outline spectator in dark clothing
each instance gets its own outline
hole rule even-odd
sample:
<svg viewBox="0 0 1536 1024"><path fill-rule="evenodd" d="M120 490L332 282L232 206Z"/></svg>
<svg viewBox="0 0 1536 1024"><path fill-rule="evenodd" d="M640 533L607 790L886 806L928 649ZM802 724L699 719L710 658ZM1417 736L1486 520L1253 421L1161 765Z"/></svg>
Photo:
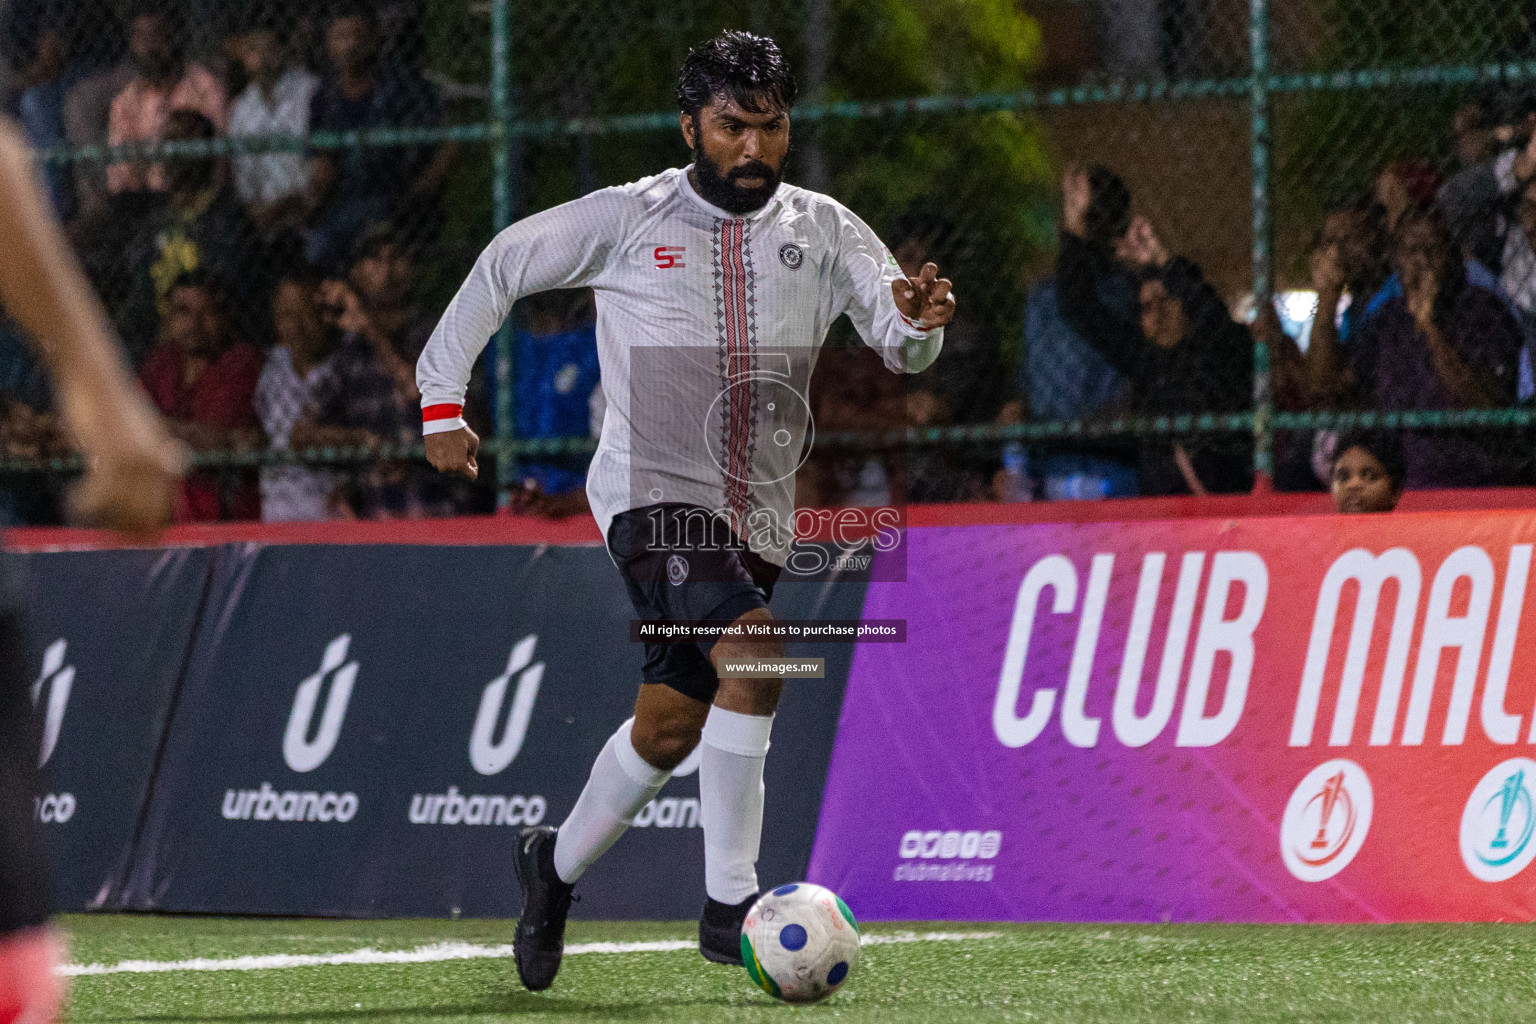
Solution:
<svg viewBox="0 0 1536 1024"><path fill-rule="evenodd" d="M1224 302L1189 259L1171 257L1145 218L1136 217L1120 248L1121 257L1141 273L1139 323L1116 315L1099 301L1097 287L1107 267L1087 238L1087 214L1092 198L1087 172L1073 167L1066 174L1063 231L1057 269L1057 286L1063 314L1071 325L1130 381L1130 411L1139 415L1239 412L1251 406L1253 340L1247 329L1233 321ZM1251 454L1243 442L1144 440L1139 448L1140 492L1147 495L1246 491L1251 485Z"/></svg>
<svg viewBox="0 0 1536 1024"><path fill-rule="evenodd" d="M1399 159L1386 166L1377 176L1374 183L1374 197L1385 212L1387 230L1395 231L1402 216L1414 208L1432 205L1444 180L1425 159Z"/></svg>
<svg viewBox="0 0 1536 1024"><path fill-rule="evenodd" d="M33 0L11 4L6 16L5 39L22 69L24 89L16 111L30 147L41 151L67 146L65 103L69 90L98 67L90 44L115 31L112 10L98 0ZM68 164L50 164L40 167L47 191L62 221L74 216L73 186Z"/></svg>
<svg viewBox="0 0 1536 1024"><path fill-rule="evenodd" d="M1403 293L1388 300L1363 330L1357 364L1366 393L1380 410L1491 408L1512 405L1516 397L1521 333L1503 297L1469 282L1456 243L1438 212L1428 207L1406 213L1393 237L1393 262ZM1406 485L1411 488L1477 486L1500 483L1503 478L1495 440L1474 430L1405 431Z"/></svg>
<svg viewBox="0 0 1536 1024"><path fill-rule="evenodd" d="M415 365L439 319L415 300L415 263L403 238L390 226L380 225L368 231L358 245L346 280L352 297L342 296L344 304L342 328L362 334L373 344L383 365L391 372L407 400L416 401Z"/></svg>
<svg viewBox="0 0 1536 1024"><path fill-rule="evenodd" d="M1358 339L1365 323L1379 309L1380 297L1389 274L1383 212L1372 196L1365 195L1349 205L1329 212L1314 244L1311 257L1311 282L1318 295L1305 355L1284 332L1272 305L1254 320L1254 333L1271 347L1272 394L1277 411L1294 412L1319 407L1334 409L1365 407L1369 405L1359 386L1360 375L1352 360L1358 352ZM1285 491L1326 490L1331 472L1325 452L1335 435L1328 431L1277 431L1274 436L1273 459L1276 488Z"/></svg>
<svg viewBox="0 0 1536 1024"><path fill-rule="evenodd" d="M1490 104L1475 100L1458 108L1453 118L1451 128L1459 169L1438 191L1436 202L1465 254L1495 272L1500 271L1508 219L1508 196L1518 190L1517 182L1507 172L1516 155L1515 149L1499 155L1501 132L1510 133L1513 127L1495 128ZM1528 110L1510 111L1516 122L1524 121L1528 131L1530 114Z"/></svg>
<svg viewBox="0 0 1536 1024"><path fill-rule="evenodd" d="M419 427L419 407L405 403L388 369L381 364L375 347L359 333L347 332L328 362L330 373L315 383L310 407L291 433L293 447L300 448L322 443L345 444L363 448L414 443ZM357 470L343 490L344 513L356 518L377 519L420 517L423 513L413 468L394 461L376 461Z"/></svg>
<svg viewBox="0 0 1536 1024"><path fill-rule="evenodd" d="M1460 168L1467 168L1482 162L1492 155L1496 145L1492 110L1490 104L1478 98L1464 103L1454 112L1450 126L1456 158Z"/></svg>
<svg viewBox="0 0 1536 1024"><path fill-rule="evenodd" d="M314 384L310 406L291 432L294 447L341 443L364 448L415 443L419 432L420 410L412 366L431 329L423 333L408 301L411 267L391 239L381 235L365 241L349 279L324 281L320 293L324 318L342 337L328 361L328 373ZM427 508L422 498L422 468L384 460L357 470L343 489L344 514L371 519L413 517L444 510Z"/></svg>
<svg viewBox="0 0 1536 1024"><path fill-rule="evenodd" d="M1383 411L1414 408L1492 408L1513 404L1518 383L1522 333L1503 297L1468 282L1455 241L1436 209L1418 209L1405 215L1393 239L1393 263L1403 291L1385 303L1362 335L1358 364L1368 394ZM1495 453L1498 442L1474 430L1404 431L1408 487L1475 487L1502 482L1501 463Z"/></svg>
<svg viewBox="0 0 1536 1024"><path fill-rule="evenodd" d="M52 410L52 390L42 363L17 323L0 316L0 452L15 458L63 457L72 449ZM63 480L41 474L24 474L11 477L0 490L0 521L28 525L61 525Z"/></svg>
<svg viewBox="0 0 1536 1024"><path fill-rule="evenodd" d="M311 224L305 252L311 262L339 273L357 239L372 222L394 221L409 212L414 226L431 228L439 215L441 189L453 157L449 147L373 147L316 151L307 198ZM310 128L312 132L363 130L390 127L437 127L442 120L438 91L412 69L396 62L384 67L378 57L378 25L375 10L365 2L340 8L326 26L326 50L333 68L311 101Z"/></svg>
<svg viewBox="0 0 1536 1024"><path fill-rule="evenodd" d="M1348 342L1358 340L1368 319L1373 315L1372 300L1384 286L1391 271L1386 256L1388 245L1383 212L1371 197L1362 197L1350 206L1328 213L1311 258L1311 283L1319 296L1306 356L1307 390L1314 403L1329 408L1357 405L1363 397L1358 390L1359 373L1350 356L1359 349ZM1350 302L1341 315L1340 308L1347 293Z"/></svg>
<svg viewBox="0 0 1536 1024"><path fill-rule="evenodd" d="M262 358L256 347L232 337L221 288L207 272L195 271L182 274L168 289L167 312L161 329L161 340L141 369L141 382L178 437L198 451L252 451L264 443L252 400L262 367ZM260 518L260 498L254 474L248 471L220 472L203 470L190 473L184 481L176 517L178 522L187 522Z"/></svg>
<svg viewBox="0 0 1536 1024"><path fill-rule="evenodd" d="M1025 312L1025 356L1018 365L1017 391L1029 398L1028 410L1035 420L1085 420L1108 414L1124 403L1128 388L1124 376L1074 330L1061 313L1056 280L1049 279L1038 284L1028 296ZM1135 454L1117 440L1093 443L1076 442L1067 448L1034 448L1030 453L1031 467L1048 499L1135 495ZM1113 257L1116 244L1123 239L1130 224L1130 192L1121 179L1105 166L1095 166L1088 171L1092 196L1087 217L1087 237L1105 271L1097 285L1099 302L1122 318L1134 319L1139 283L1135 275ZM1025 408L1022 398L1003 405L997 421L1003 424L1023 423Z"/></svg>
<svg viewBox="0 0 1536 1024"><path fill-rule="evenodd" d="M900 454L905 457L897 460L898 471L893 482L893 500L897 502L927 503L971 502L990 499L991 460L984 464L973 458L966 458L963 451L919 445ZM920 428L944 426L954 421L942 395L917 389L906 395L906 418L909 427Z"/></svg>
<svg viewBox="0 0 1536 1024"><path fill-rule="evenodd" d="M141 356L164 309L170 286L184 273L200 269L229 284L228 302L231 316L242 324L259 320L255 297L264 291L250 269L261 265L260 239L231 186L219 184L217 157L177 157L165 161L168 192L151 208L126 254L132 274L132 294L119 314L119 328L133 355ZM211 139L215 128L202 114L190 110L173 110L167 124L167 140Z"/></svg>
<svg viewBox="0 0 1536 1024"><path fill-rule="evenodd" d="M419 436L420 397L415 384L415 365L438 319L414 300L415 266L404 241L386 225L371 229L356 247L356 255L345 281L331 280L322 287L322 298L344 337L336 358L338 375L352 396L323 403L315 424L367 431L378 440L392 444L415 443ZM391 465L360 474L349 491L356 514L371 518L454 514L468 503L474 484L438 474L421 465ZM477 385L465 399L472 417L484 406L483 390Z"/></svg>

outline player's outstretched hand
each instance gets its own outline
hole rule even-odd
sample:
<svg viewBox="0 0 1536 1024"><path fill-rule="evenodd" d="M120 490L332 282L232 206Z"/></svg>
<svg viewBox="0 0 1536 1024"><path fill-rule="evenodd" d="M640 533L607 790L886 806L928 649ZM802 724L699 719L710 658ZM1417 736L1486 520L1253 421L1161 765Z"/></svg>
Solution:
<svg viewBox="0 0 1536 1024"><path fill-rule="evenodd" d="M86 462L86 473L67 496L67 510L71 523L111 529L148 539L171 521L180 481L192 461L187 446L175 438L146 395L119 367L119 358L104 333L97 342L110 356L87 371L78 370L79 362L67 362L68 371L56 373L58 402L63 423Z"/></svg>
<svg viewBox="0 0 1536 1024"><path fill-rule="evenodd" d="M477 454L480 440L473 430L466 426L457 430L428 434L425 438L426 456L433 467L442 473L456 473L474 481L478 476Z"/></svg>
<svg viewBox="0 0 1536 1024"><path fill-rule="evenodd" d="M87 470L80 482L73 487L67 500L70 520L81 525L108 528L139 537L151 537L171 521L179 484L191 461L186 447L171 436L158 416L133 397L123 403L117 429L108 432L77 430L80 446L86 458Z"/></svg>
<svg viewBox="0 0 1536 1024"><path fill-rule="evenodd" d="M903 278L892 281L893 296L898 309L903 315L925 329L932 329L949 323L955 312L955 302L950 279L938 277L937 265L930 262L923 265L917 278Z"/></svg>

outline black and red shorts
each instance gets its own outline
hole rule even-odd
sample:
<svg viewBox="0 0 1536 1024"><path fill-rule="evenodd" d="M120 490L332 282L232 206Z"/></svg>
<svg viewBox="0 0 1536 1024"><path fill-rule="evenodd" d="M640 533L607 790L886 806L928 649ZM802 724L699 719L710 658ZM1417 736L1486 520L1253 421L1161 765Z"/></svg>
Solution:
<svg viewBox="0 0 1536 1024"><path fill-rule="evenodd" d="M705 621L733 621L752 609L767 608L781 568L746 548L723 521L702 506L680 503L661 503L624 511L614 517L607 535L608 550L623 577L636 612L643 621L665 620L692 624ZM647 642L642 677L645 683L665 685L700 702L712 703L720 682L708 655L713 643L683 642Z"/></svg>

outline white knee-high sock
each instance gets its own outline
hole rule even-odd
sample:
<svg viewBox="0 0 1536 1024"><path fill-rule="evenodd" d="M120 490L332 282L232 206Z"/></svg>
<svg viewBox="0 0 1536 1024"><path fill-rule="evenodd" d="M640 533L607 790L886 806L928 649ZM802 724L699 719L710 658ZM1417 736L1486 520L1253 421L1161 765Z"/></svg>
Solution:
<svg viewBox="0 0 1536 1024"><path fill-rule="evenodd" d="M652 767L636 751L630 738L634 721L631 717L610 737L595 762L586 785L569 815L559 828L554 854L555 871L564 882L574 883L587 868L606 852L631 824L635 816L659 791L671 776L671 771Z"/></svg>
<svg viewBox="0 0 1536 1024"><path fill-rule="evenodd" d="M705 843L706 890L710 898L723 903L736 904L759 892L755 866L759 852L764 802L763 770L774 716L751 716L729 711L712 706L703 729L699 777L701 814Z"/></svg>

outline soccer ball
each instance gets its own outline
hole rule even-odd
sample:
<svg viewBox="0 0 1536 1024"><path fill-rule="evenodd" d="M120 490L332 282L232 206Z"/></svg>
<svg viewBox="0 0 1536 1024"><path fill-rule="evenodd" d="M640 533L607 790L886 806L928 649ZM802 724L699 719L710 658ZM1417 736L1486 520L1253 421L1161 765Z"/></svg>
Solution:
<svg viewBox="0 0 1536 1024"><path fill-rule="evenodd" d="M857 924L849 908L836 894L823 887L807 883L785 884L760 897L745 917L741 939L744 964L752 980L767 993L792 1004L818 1001L836 991L858 964L860 938Z"/></svg>

